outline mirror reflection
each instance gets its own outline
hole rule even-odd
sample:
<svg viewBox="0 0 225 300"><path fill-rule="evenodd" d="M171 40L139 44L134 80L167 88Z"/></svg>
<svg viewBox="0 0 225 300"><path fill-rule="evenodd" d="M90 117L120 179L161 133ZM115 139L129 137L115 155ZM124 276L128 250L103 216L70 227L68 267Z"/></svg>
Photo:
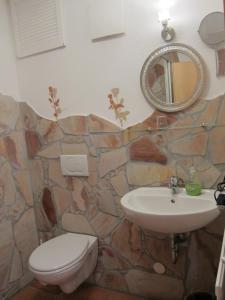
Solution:
<svg viewBox="0 0 225 300"><path fill-rule="evenodd" d="M176 51L171 52L163 55L157 59L153 65L149 68L148 73L148 82L149 86L154 94L158 98L163 102L170 104L183 102L187 99L191 97L196 87L198 79L198 71L194 63L191 58L187 55Z"/></svg>
<svg viewBox="0 0 225 300"><path fill-rule="evenodd" d="M186 108L195 102L201 94L204 81L204 68L202 60L198 52L191 47L180 43L174 43L167 46L160 47L150 54L150 55L146 60L142 68L140 80L142 92L147 100L154 106L160 110L171 112L178 111Z"/></svg>

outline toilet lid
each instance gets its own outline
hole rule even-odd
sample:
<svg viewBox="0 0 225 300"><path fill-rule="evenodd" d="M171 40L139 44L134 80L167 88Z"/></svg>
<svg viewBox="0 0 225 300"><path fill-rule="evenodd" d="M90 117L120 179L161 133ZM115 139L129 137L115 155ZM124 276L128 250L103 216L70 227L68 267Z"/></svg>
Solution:
<svg viewBox="0 0 225 300"><path fill-rule="evenodd" d="M87 236L80 234L67 233L57 237L50 240L42 244L36 249L34 251L31 255L29 261L30 266L34 269L41 271L50 271L59 269L71 264L75 262L87 252L89 240Z"/></svg>

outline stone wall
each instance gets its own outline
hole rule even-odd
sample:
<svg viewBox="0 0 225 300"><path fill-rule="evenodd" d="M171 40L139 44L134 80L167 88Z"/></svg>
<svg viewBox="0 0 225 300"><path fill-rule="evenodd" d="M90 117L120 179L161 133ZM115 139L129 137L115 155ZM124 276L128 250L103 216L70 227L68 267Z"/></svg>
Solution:
<svg viewBox="0 0 225 300"><path fill-rule="evenodd" d="M188 239L181 247L179 258L177 264L172 264L170 244L168 236L145 231L125 219L120 206L120 198L128 191L141 186L154 186L165 185L169 176L178 175L185 180L189 179L189 169L193 165L198 173L204 188L213 188L225 175L225 100L222 96L210 101L200 101L186 111L174 114L167 114L156 111L145 121L123 131L113 124L94 115L69 117L55 122L38 117L25 103L21 105L25 129L34 201L39 236L41 240L46 240L65 231L69 231L96 235L99 239L99 254L97 267L90 281L98 285L154 299L181 300L184 294L193 291L212 291L214 286L225 220L223 213L216 221L205 228L189 234ZM86 178L67 178L60 175L59 154L88 154L90 176ZM164 115L167 119L167 123L180 129L156 130L157 116ZM52 203L47 208L43 209L43 203ZM202 122L210 126L201 127ZM187 129L187 125L195 127ZM209 125L216 123L215 127Z"/></svg>
<svg viewBox="0 0 225 300"><path fill-rule="evenodd" d="M37 247L38 243L37 232L33 206L33 196L31 188L25 139L24 136L24 126L21 117L19 104L9 97L0 95L0 236L0 299L5 299L9 297L28 282L32 279L27 268L27 263L29 256L33 249Z"/></svg>

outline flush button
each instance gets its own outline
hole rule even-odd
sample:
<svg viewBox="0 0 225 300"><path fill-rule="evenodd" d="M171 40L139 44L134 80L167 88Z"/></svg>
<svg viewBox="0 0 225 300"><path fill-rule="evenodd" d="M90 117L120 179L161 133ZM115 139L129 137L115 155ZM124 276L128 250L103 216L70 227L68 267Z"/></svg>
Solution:
<svg viewBox="0 0 225 300"><path fill-rule="evenodd" d="M63 175L68 176L89 176L88 163L87 159L87 155L60 155L60 162L62 173Z"/></svg>

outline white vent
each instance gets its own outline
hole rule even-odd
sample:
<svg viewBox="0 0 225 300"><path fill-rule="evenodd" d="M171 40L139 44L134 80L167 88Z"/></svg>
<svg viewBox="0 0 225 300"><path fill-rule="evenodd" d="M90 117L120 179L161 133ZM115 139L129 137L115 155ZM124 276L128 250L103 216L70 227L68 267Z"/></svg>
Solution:
<svg viewBox="0 0 225 300"><path fill-rule="evenodd" d="M10 0L14 31L16 42L17 57L23 57L54 49L65 46L64 36L63 32L62 11L62 0Z"/></svg>

